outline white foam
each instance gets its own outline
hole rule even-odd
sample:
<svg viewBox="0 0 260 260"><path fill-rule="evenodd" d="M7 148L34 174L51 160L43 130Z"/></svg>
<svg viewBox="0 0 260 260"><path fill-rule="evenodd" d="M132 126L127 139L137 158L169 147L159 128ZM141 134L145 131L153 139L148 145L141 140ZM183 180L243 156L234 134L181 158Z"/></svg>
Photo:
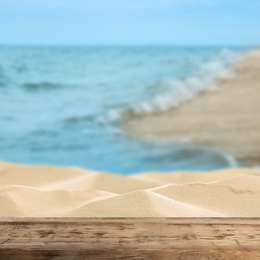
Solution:
<svg viewBox="0 0 260 260"><path fill-rule="evenodd" d="M108 121L113 122L119 121L123 116L129 114L129 113L138 115L141 114L148 114L156 112L162 112L172 108L176 107L185 102L189 100L201 92L205 90L210 89L215 81L223 77L227 74L231 67L235 65L237 62L243 58L243 54L226 49L224 49L217 55L211 60L205 63L201 64L197 72L192 75L184 80L174 79L168 79L161 82L162 86L163 92L158 93L151 98L129 106L123 109L113 109L108 112L107 117Z"/></svg>

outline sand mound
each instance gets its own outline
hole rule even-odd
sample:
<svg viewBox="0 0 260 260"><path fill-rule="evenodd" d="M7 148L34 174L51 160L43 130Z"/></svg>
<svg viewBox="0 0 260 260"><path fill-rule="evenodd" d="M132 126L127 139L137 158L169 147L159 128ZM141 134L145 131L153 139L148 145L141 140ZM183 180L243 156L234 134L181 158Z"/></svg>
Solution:
<svg viewBox="0 0 260 260"><path fill-rule="evenodd" d="M0 162L0 217L260 217L260 170L246 169L235 169L203 173L149 173L139 174L127 177L106 173L101 173L74 168L62 168L47 166L33 167Z"/></svg>

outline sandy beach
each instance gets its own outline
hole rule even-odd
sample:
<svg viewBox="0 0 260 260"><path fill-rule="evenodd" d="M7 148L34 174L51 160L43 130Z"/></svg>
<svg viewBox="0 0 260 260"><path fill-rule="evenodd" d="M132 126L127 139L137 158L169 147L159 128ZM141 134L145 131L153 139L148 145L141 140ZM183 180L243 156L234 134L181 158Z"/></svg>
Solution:
<svg viewBox="0 0 260 260"><path fill-rule="evenodd" d="M178 107L165 112L140 116L136 116L126 120L122 123L122 127L127 134L139 138L144 138L170 140L180 141L209 146L222 148L234 154L237 159L249 165L260 165L260 119L259 115L260 111L260 51L250 51L245 57L233 70L217 82L207 90L201 93L196 97Z"/></svg>
<svg viewBox="0 0 260 260"><path fill-rule="evenodd" d="M77 168L62 168L47 166L27 166L1 162L0 167L0 217L260 217L260 170L252 169L234 169L203 173L175 172L166 174L157 172L138 174L127 177L113 174L90 171Z"/></svg>
<svg viewBox="0 0 260 260"><path fill-rule="evenodd" d="M155 172L142 173L126 176L69 167L64 168L49 166L27 166L10 163L2 161L0 165L0 217L260 217L260 169L247 168L229 169L210 172L173 172L169 173ZM250 53L227 75L206 91L175 109L162 113L133 118L129 121L123 123L123 128L127 134L141 138L176 140L223 148L232 153L243 162L254 165L259 165L260 155L260 98L259 93L260 71L260 52L255 51Z"/></svg>

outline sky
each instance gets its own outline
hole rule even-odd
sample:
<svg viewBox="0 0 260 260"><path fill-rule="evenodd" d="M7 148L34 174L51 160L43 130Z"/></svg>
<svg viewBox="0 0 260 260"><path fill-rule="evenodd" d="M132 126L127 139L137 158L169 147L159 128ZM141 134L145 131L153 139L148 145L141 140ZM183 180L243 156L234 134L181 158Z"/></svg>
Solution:
<svg viewBox="0 0 260 260"><path fill-rule="evenodd" d="M9 44L86 45L159 45L163 44L176 45L253 45L260 46L260 0L0 0L0 44Z"/></svg>

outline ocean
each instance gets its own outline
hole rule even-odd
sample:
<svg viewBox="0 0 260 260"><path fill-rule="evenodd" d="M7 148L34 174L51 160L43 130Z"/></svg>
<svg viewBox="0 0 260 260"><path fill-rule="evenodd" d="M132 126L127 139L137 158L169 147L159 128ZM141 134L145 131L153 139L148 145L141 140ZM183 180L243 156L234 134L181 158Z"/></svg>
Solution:
<svg viewBox="0 0 260 260"><path fill-rule="evenodd" d="M243 57L245 50L240 48L208 47L144 46L0 46L0 160L33 165L49 165L82 167L87 169L121 174L125 175L149 171L205 171L224 168L236 167L241 164L230 154L217 148L200 146L174 141L143 140L127 136L120 128L120 122L131 116L160 112L177 107L211 86L213 82L222 76Z"/></svg>

